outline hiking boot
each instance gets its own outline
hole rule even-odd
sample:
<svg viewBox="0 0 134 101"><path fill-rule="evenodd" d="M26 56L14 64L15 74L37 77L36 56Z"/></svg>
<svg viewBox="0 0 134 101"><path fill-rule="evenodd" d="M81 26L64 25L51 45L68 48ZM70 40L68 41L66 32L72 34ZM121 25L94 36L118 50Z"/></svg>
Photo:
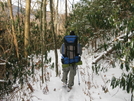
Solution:
<svg viewBox="0 0 134 101"><path fill-rule="evenodd" d="M69 87L68 85L67 90L69 92L70 92L72 88L73 87Z"/></svg>

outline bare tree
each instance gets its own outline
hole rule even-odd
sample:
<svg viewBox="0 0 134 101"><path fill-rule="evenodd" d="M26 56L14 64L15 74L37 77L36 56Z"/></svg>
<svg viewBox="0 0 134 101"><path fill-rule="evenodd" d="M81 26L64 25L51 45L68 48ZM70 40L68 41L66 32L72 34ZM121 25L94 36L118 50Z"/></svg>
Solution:
<svg viewBox="0 0 134 101"><path fill-rule="evenodd" d="M25 48L24 53L26 58L28 54L27 48L28 49L29 44L29 40L30 26L30 12L31 4L31 0L26 0L26 8L25 21L25 26L24 39L24 50Z"/></svg>
<svg viewBox="0 0 134 101"><path fill-rule="evenodd" d="M67 21L67 0L65 0L65 21Z"/></svg>
<svg viewBox="0 0 134 101"><path fill-rule="evenodd" d="M43 6L41 3L42 7L41 5L41 11L43 14L44 15L41 14L41 17L42 21L41 19L42 24L41 22L42 26L41 25L42 29L41 27L42 31L41 29L42 34L41 37L42 43L41 47L42 59L42 83L44 83L44 77L43 79L44 75L44 64L43 60L44 62L44 57L42 56L46 53L43 53L47 50L45 50L46 48L46 44L45 39L47 26L46 15L46 10L47 0L42 0ZM45 72L46 74L46 69ZM43 20L42 18L43 16ZM43 9L44 10L42 10L42 9Z"/></svg>
<svg viewBox="0 0 134 101"><path fill-rule="evenodd" d="M55 16L54 24L55 26L55 32L58 33L58 8L59 0L57 0L55 11L54 15L55 13L54 17Z"/></svg>
<svg viewBox="0 0 134 101"><path fill-rule="evenodd" d="M15 32L14 20L12 6L12 1L10 0L8 0L8 4L10 12L10 17L12 24L12 30L13 38L13 42L15 47L17 58L19 58L19 52L17 38Z"/></svg>
<svg viewBox="0 0 134 101"><path fill-rule="evenodd" d="M54 18L53 20L54 16L53 12L54 14L53 9L54 6L53 5L53 0L50 0L50 4L51 16L51 24L52 32L54 36L54 40L55 52L55 60L56 72L56 76L58 76L58 60L57 47L57 43L55 30L54 25Z"/></svg>
<svg viewBox="0 0 134 101"><path fill-rule="evenodd" d="M68 14L67 9L67 0L65 0L65 26L66 24L65 29L67 29L67 12Z"/></svg>
<svg viewBox="0 0 134 101"><path fill-rule="evenodd" d="M17 13L18 19L18 33L20 34L21 33L20 28L20 13L19 15L20 9L20 0L18 0L18 9Z"/></svg>

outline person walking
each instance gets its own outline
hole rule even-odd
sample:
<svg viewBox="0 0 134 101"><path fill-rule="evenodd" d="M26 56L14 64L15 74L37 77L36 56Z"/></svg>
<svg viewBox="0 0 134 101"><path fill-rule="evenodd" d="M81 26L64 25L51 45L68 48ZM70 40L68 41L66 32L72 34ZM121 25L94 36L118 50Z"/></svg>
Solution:
<svg viewBox="0 0 134 101"><path fill-rule="evenodd" d="M66 64L68 65L65 67L63 66L62 68L63 74L61 82L62 80L63 84L64 87L67 87L68 91L70 91L71 90L73 85L74 85L74 79L76 74L77 64L80 60L81 62L80 55L82 55L82 48L80 44L79 44L77 40L77 36L75 34L73 30L72 32L71 30L70 35L68 35L66 39L70 40L69 41L69 42L73 41L70 45L70 42L68 45L67 41L64 41L65 42L61 45L60 50L61 55L62 53L62 61L63 65ZM68 75L69 73L69 77L68 79ZM65 40L65 36L64 39Z"/></svg>

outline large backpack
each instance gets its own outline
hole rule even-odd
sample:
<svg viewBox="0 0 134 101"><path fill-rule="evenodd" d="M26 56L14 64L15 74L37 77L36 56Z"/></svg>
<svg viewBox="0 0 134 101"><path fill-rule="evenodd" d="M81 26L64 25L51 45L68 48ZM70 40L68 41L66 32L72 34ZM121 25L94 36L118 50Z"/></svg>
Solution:
<svg viewBox="0 0 134 101"><path fill-rule="evenodd" d="M77 51L78 37L75 35L68 35L64 37L65 52L65 54L63 54L62 59L62 63L65 64L73 64L74 62L74 64L80 61L80 57L77 52Z"/></svg>

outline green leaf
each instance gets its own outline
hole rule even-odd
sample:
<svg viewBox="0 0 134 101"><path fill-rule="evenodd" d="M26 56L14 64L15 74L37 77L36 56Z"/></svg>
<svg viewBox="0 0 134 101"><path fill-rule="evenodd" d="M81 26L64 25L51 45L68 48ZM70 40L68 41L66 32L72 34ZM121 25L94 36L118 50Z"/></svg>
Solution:
<svg viewBox="0 0 134 101"><path fill-rule="evenodd" d="M123 69L123 63L121 63L120 68Z"/></svg>
<svg viewBox="0 0 134 101"><path fill-rule="evenodd" d="M125 62L126 71L129 71L130 70L129 65L129 63L127 62Z"/></svg>
<svg viewBox="0 0 134 101"><path fill-rule="evenodd" d="M92 70L94 73L94 66L92 66Z"/></svg>
<svg viewBox="0 0 134 101"><path fill-rule="evenodd" d="M115 87L116 81L116 79L113 75L111 82L112 89L116 88Z"/></svg>
<svg viewBox="0 0 134 101"><path fill-rule="evenodd" d="M124 91L125 89L125 84L126 84L124 76L123 78L122 76L120 84L120 89L122 86Z"/></svg>
<svg viewBox="0 0 134 101"><path fill-rule="evenodd" d="M115 85L116 88L119 84L120 83L119 80L116 80Z"/></svg>

